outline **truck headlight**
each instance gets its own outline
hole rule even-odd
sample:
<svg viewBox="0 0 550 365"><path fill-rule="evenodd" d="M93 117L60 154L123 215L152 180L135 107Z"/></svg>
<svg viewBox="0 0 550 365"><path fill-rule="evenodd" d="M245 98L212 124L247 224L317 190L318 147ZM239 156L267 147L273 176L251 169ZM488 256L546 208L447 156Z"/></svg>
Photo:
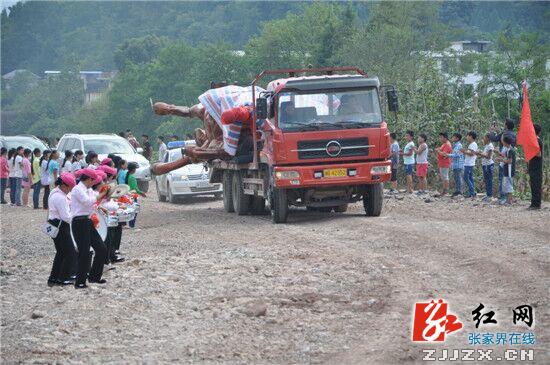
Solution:
<svg viewBox="0 0 550 365"><path fill-rule="evenodd" d="M184 181L188 180L188 176L184 174L183 173L180 177L180 179Z"/></svg>
<svg viewBox="0 0 550 365"><path fill-rule="evenodd" d="M371 168L371 175L378 175L387 174L391 173L391 168L388 164L387 166L375 166Z"/></svg>
<svg viewBox="0 0 550 365"><path fill-rule="evenodd" d="M282 180L291 179L299 179L300 177L300 175L298 171L295 171L289 170L287 171L276 171L275 174L276 179Z"/></svg>

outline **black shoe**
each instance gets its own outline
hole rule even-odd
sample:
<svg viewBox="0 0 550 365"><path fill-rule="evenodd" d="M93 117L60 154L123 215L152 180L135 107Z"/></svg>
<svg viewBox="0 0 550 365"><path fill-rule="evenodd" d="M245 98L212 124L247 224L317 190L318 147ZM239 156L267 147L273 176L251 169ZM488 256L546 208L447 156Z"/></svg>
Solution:
<svg viewBox="0 0 550 365"><path fill-rule="evenodd" d="M70 276L69 276L68 280L72 280L72 281L76 280L76 275L72 275Z"/></svg>
<svg viewBox="0 0 550 365"><path fill-rule="evenodd" d="M58 285L63 286L71 285L74 284L74 281L68 280L62 280L64 281L59 281Z"/></svg>
<svg viewBox="0 0 550 365"><path fill-rule="evenodd" d="M117 256L116 258L112 259L112 263L119 263L125 261L125 258L121 256Z"/></svg>
<svg viewBox="0 0 550 365"><path fill-rule="evenodd" d="M47 284L50 288L51 287L59 285L60 281L56 279L48 279Z"/></svg>
<svg viewBox="0 0 550 365"><path fill-rule="evenodd" d="M539 206L530 206L526 209L529 210L539 210L542 208Z"/></svg>
<svg viewBox="0 0 550 365"><path fill-rule="evenodd" d="M82 289L87 288L87 285L84 283L80 283L82 284L75 284L75 289Z"/></svg>
<svg viewBox="0 0 550 365"><path fill-rule="evenodd" d="M7 201L1 201L0 204L7 204Z"/></svg>
<svg viewBox="0 0 550 365"><path fill-rule="evenodd" d="M107 281L104 279L97 280L93 280L89 279L88 281L91 283L101 284L105 284Z"/></svg>

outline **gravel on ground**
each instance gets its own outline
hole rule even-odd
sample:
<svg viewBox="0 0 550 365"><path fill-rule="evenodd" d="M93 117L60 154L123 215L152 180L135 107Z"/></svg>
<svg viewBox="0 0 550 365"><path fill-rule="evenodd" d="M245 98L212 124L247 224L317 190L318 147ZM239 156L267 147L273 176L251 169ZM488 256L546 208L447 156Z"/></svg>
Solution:
<svg viewBox="0 0 550 365"><path fill-rule="evenodd" d="M1 363L148 364L170 363L245 364L364 364L422 363L423 348L477 348L468 344L468 332L534 332L536 339L535 352L535 363L549 364L549 272L550 210L547 202L541 211L527 211L523 201L509 207L468 200L399 194L386 196L383 214L376 218L365 217L362 204L351 205L346 213L319 213L293 208L288 224L273 225L269 216L242 216L224 212L221 200L195 197L179 204L161 203L154 198L144 198L136 230L124 230L121 249L128 260L105 268L107 284L76 291L73 287L48 287L46 283L54 253L53 242L40 231L46 211L6 206L1 206ZM461 331L448 335L444 345L411 342L413 303L443 298L465 326ZM535 312L535 328L513 326L511 309L523 304L531 304ZM480 303L496 313L498 324L475 328L471 313Z"/></svg>

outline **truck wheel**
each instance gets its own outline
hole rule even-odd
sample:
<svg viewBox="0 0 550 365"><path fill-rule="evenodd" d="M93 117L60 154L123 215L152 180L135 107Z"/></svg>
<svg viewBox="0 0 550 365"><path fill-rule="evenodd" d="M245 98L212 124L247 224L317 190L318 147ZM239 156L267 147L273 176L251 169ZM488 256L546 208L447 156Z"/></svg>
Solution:
<svg viewBox="0 0 550 365"><path fill-rule="evenodd" d="M156 183L156 187L158 199L161 202L165 202L166 200L166 196L162 195L159 189L159 186L157 181Z"/></svg>
<svg viewBox="0 0 550 365"><path fill-rule="evenodd" d="M232 194L234 211L239 215L244 215L248 214L250 205L250 196L245 195L243 187L242 178L240 172L236 171L238 172L233 173L232 186Z"/></svg>
<svg viewBox="0 0 550 365"><path fill-rule="evenodd" d="M348 208L348 203L337 206L334 207L334 211L337 213L342 213L346 212Z"/></svg>
<svg viewBox="0 0 550 365"><path fill-rule="evenodd" d="M138 187L142 192L147 193L149 189L149 181L145 181L139 180L137 181Z"/></svg>
<svg viewBox="0 0 550 365"><path fill-rule="evenodd" d="M272 192L273 195L272 200L271 212L273 223L286 223L288 215L289 209L287 198L287 191L284 189L280 189L274 188Z"/></svg>
<svg viewBox="0 0 550 365"><path fill-rule="evenodd" d="M225 170L223 174L222 184L223 186L223 205L225 211L230 213L234 212L233 202L232 189L233 171Z"/></svg>
<svg viewBox="0 0 550 365"><path fill-rule="evenodd" d="M363 198L363 203L365 211L367 216L379 216L381 213L383 202L383 187L381 183L376 184L368 185L366 187L366 192Z"/></svg>
<svg viewBox="0 0 550 365"><path fill-rule="evenodd" d="M266 213L265 204L265 200L263 196L252 196L251 199L250 208L251 214L256 215L262 215Z"/></svg>

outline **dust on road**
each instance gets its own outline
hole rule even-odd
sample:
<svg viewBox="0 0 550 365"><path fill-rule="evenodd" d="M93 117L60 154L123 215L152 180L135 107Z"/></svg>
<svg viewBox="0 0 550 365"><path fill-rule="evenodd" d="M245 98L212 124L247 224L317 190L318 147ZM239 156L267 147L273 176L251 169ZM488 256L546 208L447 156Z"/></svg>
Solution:
<svg viewBox="0 0 550 365"><path fill-rule="evenodd" d="M340 364L422 362L421 348L439 347L411 343L411 320L414 302L443 297L466 327L447 338L444 348L468 348L468 332L535 332L535 363L550 363L548 298L550 219L549 206L538 212L525 211L526 205L502 207L474 202L456 202L449 199L425 199L409 196L386 199L382 217L366 218L361 204L352 205L346 214L329 214L292 210L288 224L274 226L268 216L239 216L223 212L221 200L197 199L176 205L144 199L136 231L124 231L121 249L129 259L105 272L106 285L92 285L88 290L76 291L71 287L47 288L46 282L53 256L53 242L39 231L45 212L2 206L1 299L2 363L191 363L336 363ZM534 305L536 323L534 329L512 325L511 309L522 304ZM499 324L475 330L471 312L481 303L496 313Z"/></svg>

